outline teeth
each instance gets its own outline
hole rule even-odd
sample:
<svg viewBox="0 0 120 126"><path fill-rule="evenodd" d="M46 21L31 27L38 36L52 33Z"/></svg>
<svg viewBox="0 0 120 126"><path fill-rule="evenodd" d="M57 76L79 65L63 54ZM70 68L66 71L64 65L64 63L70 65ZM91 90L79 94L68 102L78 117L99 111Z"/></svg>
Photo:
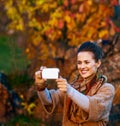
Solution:
<svg viewBox="0 0 120 126"><path fill-rule="evenodd" d="M87 73L87 71L80 71L83 73Z"/></svg>

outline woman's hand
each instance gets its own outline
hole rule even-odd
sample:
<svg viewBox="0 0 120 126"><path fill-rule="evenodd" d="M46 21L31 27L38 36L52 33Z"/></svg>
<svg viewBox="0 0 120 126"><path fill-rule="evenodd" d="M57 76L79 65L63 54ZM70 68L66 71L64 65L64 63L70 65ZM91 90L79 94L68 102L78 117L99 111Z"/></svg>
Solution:
<svg viewBox="0 0 120 126"><path fill-rule="evenodd" d="M67 80L61 77L60 78L56 80L57 84L57 88L58 87L60 91L65 92L67 92L68 83Z"/></svg>
<svg viewBox="0 0 120 126"><path fill-rule="evenodd" d="M35 72L35 85L38 91L40 91L44 90L47 86L47 85L46 82L45 84L46 80L42 78L42 70L47 67L41 67L40 70Z"/></svg>

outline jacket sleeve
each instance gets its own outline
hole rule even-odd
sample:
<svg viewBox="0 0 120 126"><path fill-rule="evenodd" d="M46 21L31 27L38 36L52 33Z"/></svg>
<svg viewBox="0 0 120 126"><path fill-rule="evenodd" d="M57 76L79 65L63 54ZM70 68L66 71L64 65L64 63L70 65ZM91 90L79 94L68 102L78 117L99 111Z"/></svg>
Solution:
<svg viewBox="0 0 120 126"><path fill-rule="evenodd" d="M68 84L68 88L67 93L70 98L81 108L85 111L88 112L89 108L89 100L87 96L85 95L84 95L69 85ZM79 99L79 100L78 101L78 99Z"/></svg>
<svg viewBox="0 0 120 126"><path fill-rule="evenodd" d="M95 121L101 120L103 119L107 119L109 116L110 110L112 105L113 97L114 99L115 90L113 86L111 84L105 83L94 96L88 96L89 100L89 111L88 120Z"/></svg>
<svg viewBox="0 0 120 126"><path fill-rule="evenodd" d="M41 101L43 108L47 114L49 114L53 113L54 110L58 104L63 102L64 94L58 90L53 90L55 89L49 90L47 88L43 91L38 91L38 95Z"/></svg>

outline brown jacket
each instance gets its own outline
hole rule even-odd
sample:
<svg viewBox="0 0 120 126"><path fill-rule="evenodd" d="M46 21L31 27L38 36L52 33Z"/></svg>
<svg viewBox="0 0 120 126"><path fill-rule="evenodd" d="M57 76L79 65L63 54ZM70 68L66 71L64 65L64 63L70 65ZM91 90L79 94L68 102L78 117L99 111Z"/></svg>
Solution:
<svg viewBox="0 0 120 126"><path fill-rule="evenodd" d="M67 99L69 103L70 102L68 97L66 95L65 101L64 101L66 104L63 105L65 105L64 108L63 122L63 126L106 126L106 122L107 123L109 119L109 115L112 103L112 102L114 95L114 88L111 84L105 83L105 84L101 86L99 90L98 90L95 95L94 92L90 92L88 96L90 102L89 113L87 113L81 109L79 109L78 118L77 117L75 118L76 122L80 122L79 123L75 123L69 120L67 113L68 108L67 107L67 103L68 104L70 104L65 102L67 102ZM97 87L93 87L91 90L95 89Z"/></svg>
<svg viewBox="0 0 120 126"><path fill-rule="evenodd" d="M62 98L64 97L64 102L63 117L62 126L106 126L107 123L109 119L109 115L115 90L114 91L114 87L111 84L107 83L105 83L99 87L98 85L93 86L88 93L87 96L89 99L90 105L88 114L79 107L79 109L77 115L78 116L75 116L71 114L71 119L69 119L69 115L70 113L69 109L72 102L70 98L65 94L64 93L62 94L59 90L55 91L56 90L52 90L48 91L50 92L53 103L53 107L51 111L49 113L45 107L45 111L50 114L51 113L52 113L57 105L63 100Z"/></svg>

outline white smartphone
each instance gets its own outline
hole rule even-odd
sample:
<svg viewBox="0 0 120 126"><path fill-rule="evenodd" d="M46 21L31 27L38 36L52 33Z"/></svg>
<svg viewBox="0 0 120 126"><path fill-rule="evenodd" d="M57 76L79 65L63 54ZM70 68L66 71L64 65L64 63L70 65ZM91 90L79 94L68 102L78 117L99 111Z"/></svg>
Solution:
<svg viewBox="0 0 120 126"><path fill-rule="evenodd" d="M44 68L42 71L42 78L45 79L58 79L59 75L59 69L57 68Z"/></svg>

